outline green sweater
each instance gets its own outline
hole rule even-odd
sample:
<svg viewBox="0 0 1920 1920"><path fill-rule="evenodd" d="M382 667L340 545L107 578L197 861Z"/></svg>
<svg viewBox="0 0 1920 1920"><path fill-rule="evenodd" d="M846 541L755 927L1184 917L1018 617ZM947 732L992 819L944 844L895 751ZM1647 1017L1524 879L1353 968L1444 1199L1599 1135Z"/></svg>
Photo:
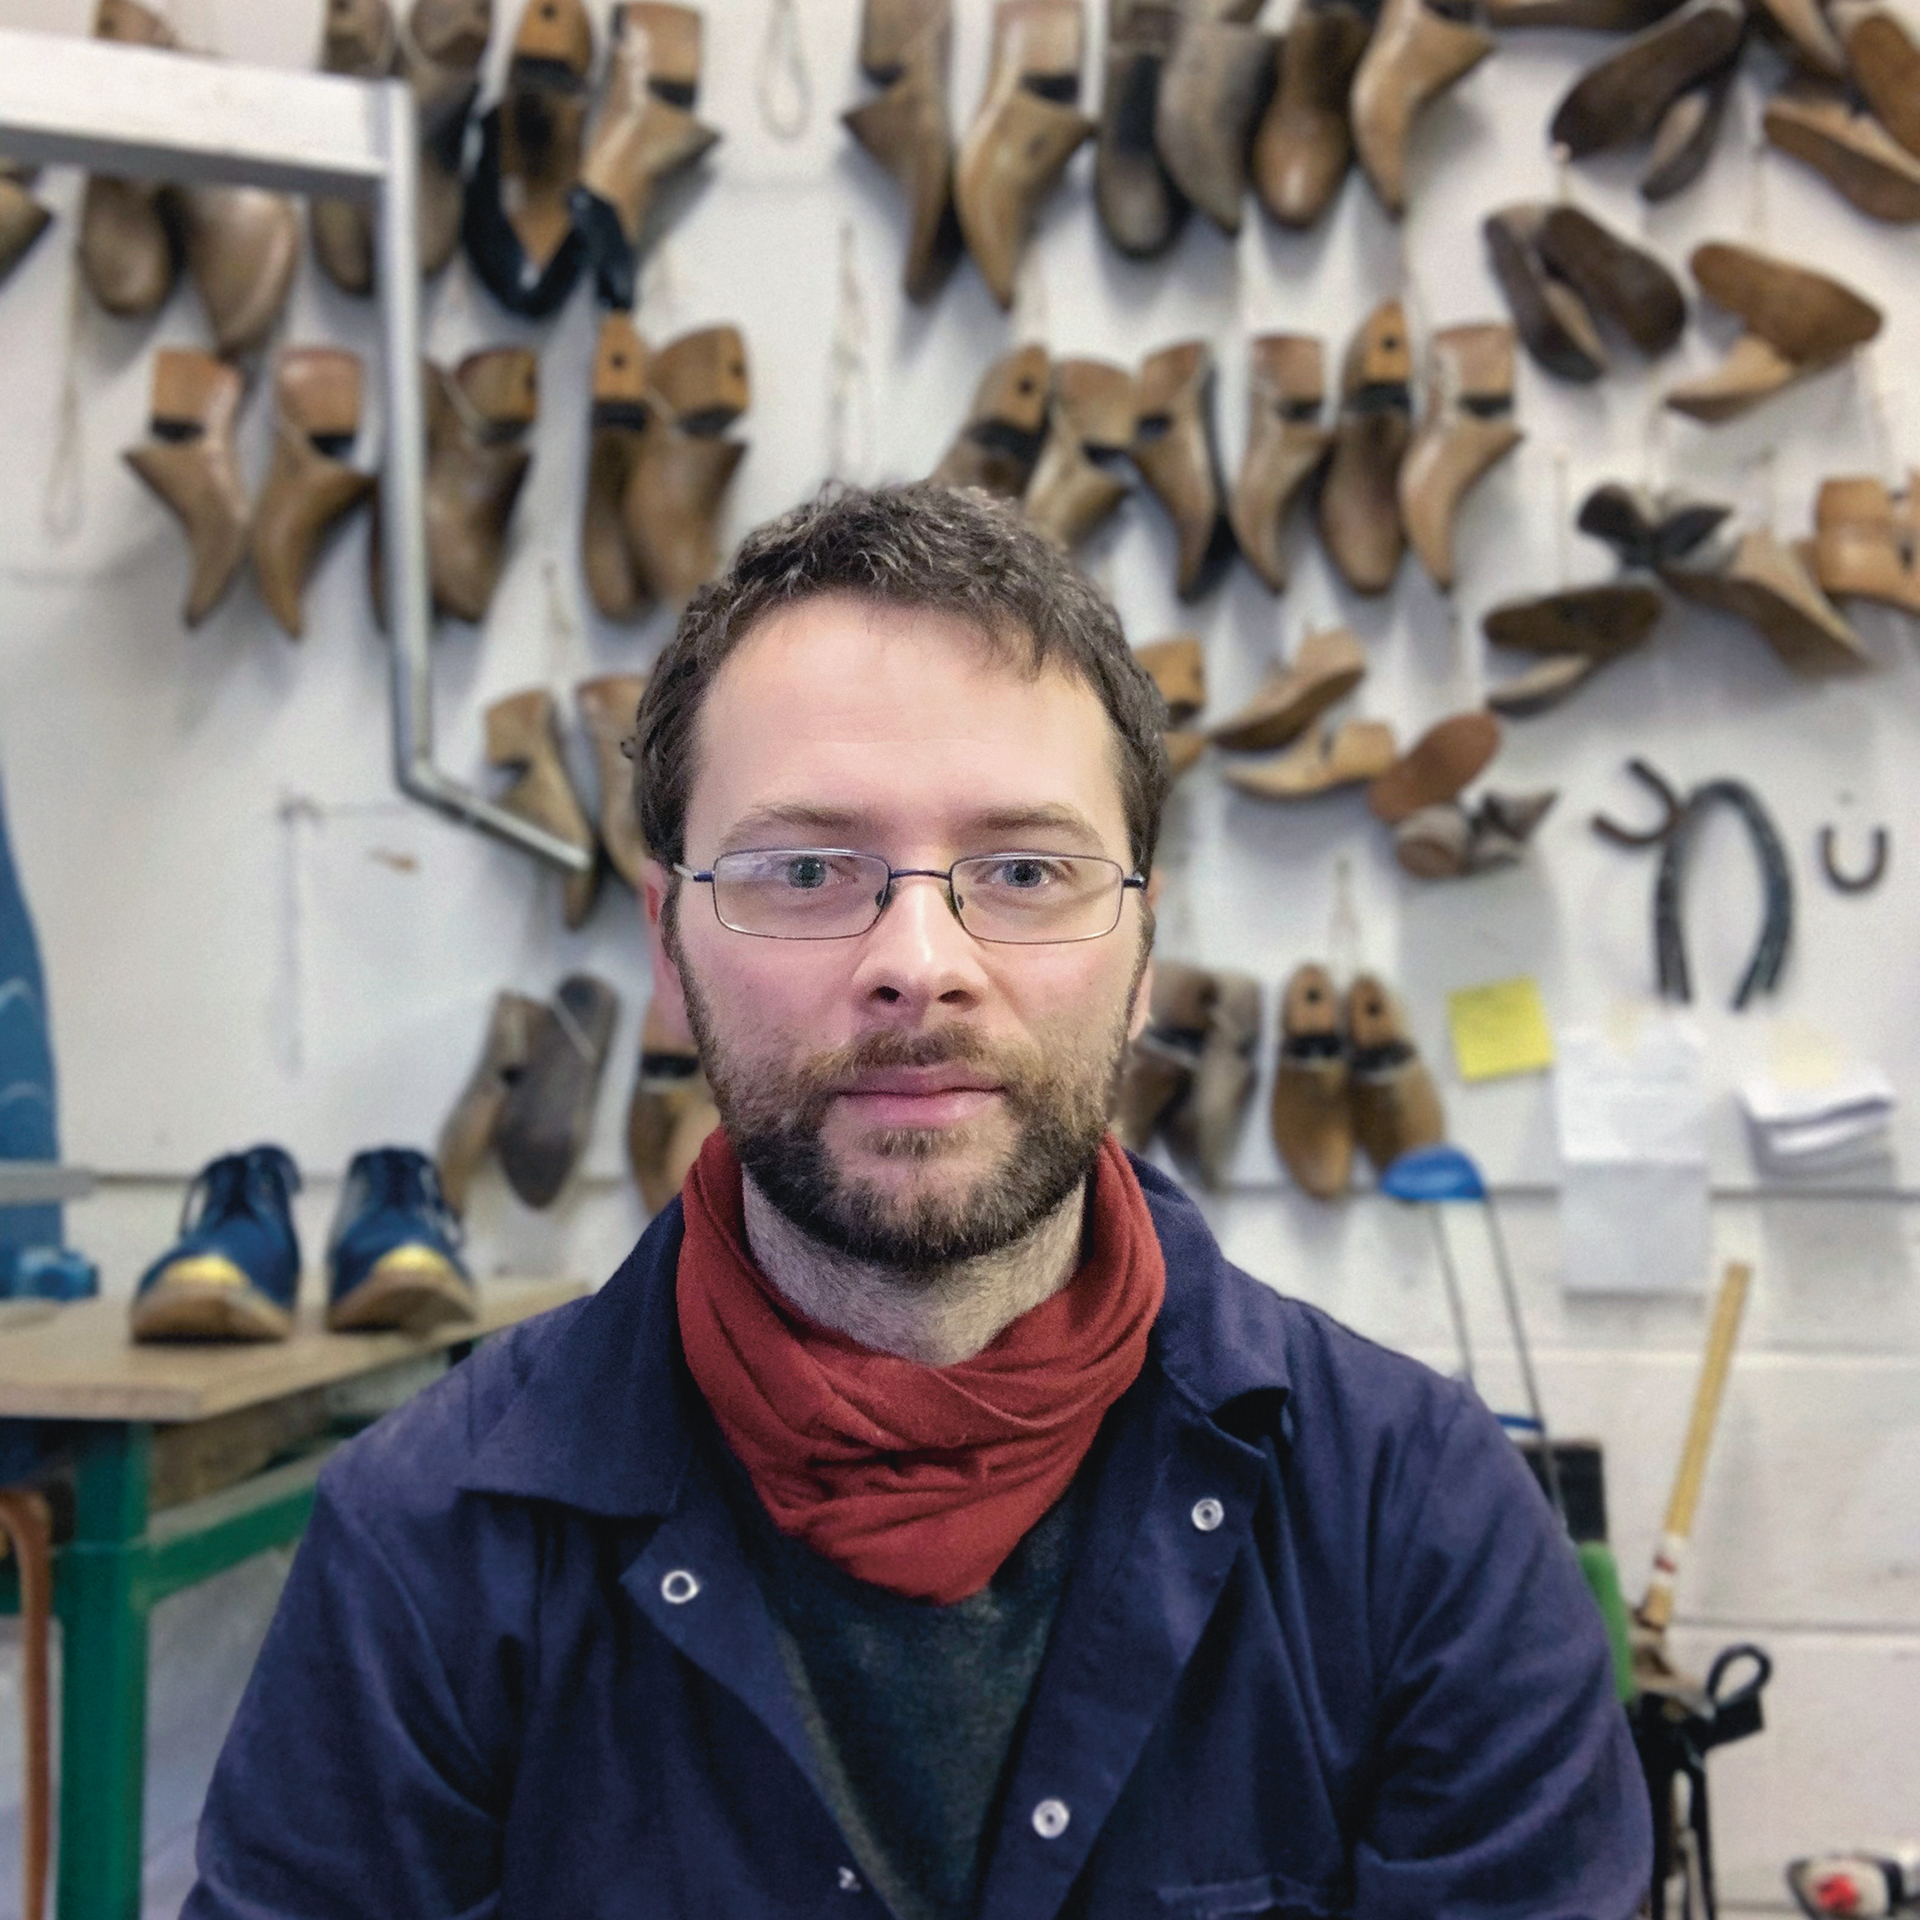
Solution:
<svg viewBox="0 0 1920 1920"><path fill-rule="evenodd" d="M985 1589L949 1606L914 1600L858 1579L774 1527L740 1466L729 1457L725 1477L748 1555L766 1596L828 1802L871 1885L900 1920L968 1920L977 1909L986 1861L1021 1723L1081 1538L1086 1468L1065 1496L1030 1529Z"/></svg>

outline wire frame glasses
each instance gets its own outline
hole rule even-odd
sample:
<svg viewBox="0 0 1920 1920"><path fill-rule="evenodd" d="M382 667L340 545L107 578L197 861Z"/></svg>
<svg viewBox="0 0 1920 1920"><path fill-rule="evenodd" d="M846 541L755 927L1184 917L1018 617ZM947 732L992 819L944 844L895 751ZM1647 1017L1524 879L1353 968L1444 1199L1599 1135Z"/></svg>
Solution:
<svg viewBox="0 0 1920 1920"><path fill-rule="evenodd" d="M1103 937L1116 929L1125 892L1145 889L1145 877L1106 857L1013 851L966 858L945 869L895 869L882 857L839 848L744 850L721 855L704 871L676 864L674 871L689 881L710 886L717 919L732 931L759 937L818 940L856 938L876 925L901 877L928 877L945 883L951 909L967 933L984 942L1013 944L1067 943Z"/></svg>

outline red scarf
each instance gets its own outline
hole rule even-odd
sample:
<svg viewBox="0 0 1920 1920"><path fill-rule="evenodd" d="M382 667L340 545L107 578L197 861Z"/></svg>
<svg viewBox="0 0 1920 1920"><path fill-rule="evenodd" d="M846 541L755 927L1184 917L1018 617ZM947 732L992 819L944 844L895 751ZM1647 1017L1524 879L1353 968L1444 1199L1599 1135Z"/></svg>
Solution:
<svg viewBox="0 0 1920 1920"><path fill-rule="evenodd" d="M1091 1181L1089 1255L1068 1286L1012 1323L980 1354L956 1365L934 1368L868 1349L800 1314L779 1296L752 1261L744 1229L741 1167L722 1129L708 1137L683 1188L685 1235L676 1270L681 1339L691 1371L774 1523L855 1576L904 1595L949 1604L982 1589L1026 1532L1067 1491L1108 1409L1136 1378L1165 1292L1165 1261L1139 1184L1119 1144L1108 1135Z"/></svg>

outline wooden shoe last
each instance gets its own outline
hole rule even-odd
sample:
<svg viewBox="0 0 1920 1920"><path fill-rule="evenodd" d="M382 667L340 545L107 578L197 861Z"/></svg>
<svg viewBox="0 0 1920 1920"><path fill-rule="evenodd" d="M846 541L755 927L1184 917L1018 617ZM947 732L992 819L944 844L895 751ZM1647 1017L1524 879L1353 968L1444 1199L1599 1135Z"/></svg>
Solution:
<svg viewBox="0 0 1920 1920"><path fill-rule="evenodd" d="M640 1054L627 1117L627 1142L630 1165L649 1213L658 1213L678 1194L704 1142L721 1120L695 1049L684 1037L674 1034L651 1002L643 1022Z"/></svg>
<svg viewBox="0 0 1920 1920"><path fill-rule="evenodd" d="M586 853L592 863L585 872L568 872L565 877L564 918L569 929L583 926L596 898L600 879L597 842L571 781L561 745L552 697L544 688L532 688L491 704L485 714L486 756L490 765L514 772L517 777L500 797L500 804Z"/></svg>
<svg viewBox="0 0 1920 1920"><path fill-rule="evenodd" d="M1920 477L1910 478L1908 491L1898 504L1884 483L1870 476L1830 478L1820 486L1815 509L1815 533L1810 546L1810 563L1823 592L1869 599L1920 615L1920 518L1914 507L1920 496Z"/></svg>
<svg viewBox="0 0 1920 1920"><path fill-rule="evenodd" d="M1418 1147L1440 1144L1446 1133L1439 1093L1407 1030L1403 1016L1392 994L1374 976L1362 975L1352 983L1347 998L1346 1026L1350 1057L1350 1103L1355 1138L1376 1170L1383 1173L1399 1156Z"/></svg>
<svg viewBox="0 0 1920 1920"><path fill-rule="evenodd" d="M1397 217L1404 212L1406 201L1406 152L1412 122L1417 113L1494 51L1494 39L1480 28L1445 17L1422 0L1387 0L1355 74L1350 98L1353 138L1362 166L1387 212Z"/></svg>
<svg viewBox="0 0 1920 1920"><path fill-rule="evenodd" d="M483 284L510 311L534 319L555 311L571 290L585 262L586 244L575 222L570 196L581 171L587 114L586 77L592 61L592 29L582 0L528 0L515 38L502 98L481 120L481 150L465 194L463 230L468 255Z"/></svg>
<svg viewBox="0 0 1920 1920"><path fill-rule="evenodd" d="M1111 464L1133 444L1137 415L1133 376L1127 369L1094 359L1060 361L1053 369L1047 433L1022 499L1025 516L1048 537L1071 551L1117 508L1131 490Z"/></svg>
<svg viewBox="0 0 1920 1920"><path fill-rule="evenodd" d="M1453 523L1464 495L1524 437L1513 421L1514 331L1503 323L1481 323L1439 330L1431 339L1428 412L1400 470L1397 481L1401 514L1411 544L1436 585L1449 590L1455 577Z"/></svg>
<svg viewBox="0 0 1920 1920"><path fill-rule="evenodd" d="M891 6L880 0L868 0L865 19L888 24L869 28L863 42L876 56L861 62L871 76L886 83L880 96L842 114L843 125L898 184L910 214L903 284L909 298L921 303L935 295L963 248L953 200L953 144L947 105L950 34L949 0L916 0L914 5Z"/></svg>
<svg viewBox="0 0 1920 1920"><path fill-rule="evenodd" d="M1239 232L1247 181L1247 158L1251 139L1274 91L1276 44L1272 36L1250 26L1209 18L1197 9L1184 13L1159 83L1155 121L1155 148L1179 192L1228 235Z"/></svg>
<svg viewBox="0 0 1920 1920"><path fill-rule="evenodd" d="M1095 131L1095 122L1068 103L1077 87L1082 41L1081 0L997 0L991 73L981 109L960 147L954 178L955 206L966 247L1000 307L1011 308L1018 265L1039 204L1055 185L1072 155Z"/></svg>
<svg viewBox="0 0 1920 1920"><path fill-rule="evenodd" d="M1606 369L1609 360L1592 313L1575 290L1549 269L1538 242L1550 209L1537 203L1521 203L1497 210L1483 221L1482 230L1493 272L1512 313L1519 337L1537 364L1559 378L1584 382L1596 381Z"/></svg>
<svg viewBox="0 0 1920 1920"><path fill-rule="evenodd" d="M1333 434L1321 421L1325 395L1324 350L1318 337L1294 334L1269 334L1249 342L1248 432L1245 451L1230 503L1231 526L1241 552L1272 591L1283 591L1289 571L1282 535L1290 506L1324 461L1333 445Z"/></svg>
<svg viewBox="0 0 1920 1920"><path fill-rule="evenodd" d="M126 462L178 517L186 534L192 561L192 576L183 616L189 627L199 624L226 593L246 556L250 513L234 453L233 430L243 391L240 374L211 355L191 350L163 349L155 357L151 409L152 440L125 453Z"/></svg>
<svg viewBox="0 0 1920 1920"><path fill-rule="evenodd" d="M568 204L594 270L599 300L616 311L630 311L635 299L637 266L646 220L660 182L694 164L718 142L721 134L689 113L700 65L701 17L694 9L653 0L630 0L614 9L612 42L601 103Z"/></svg>
<svg viewBox="0 0 1920 1920"><path fill-rule="evenodd" d="M1369 785L1368 805L1374 816L1389 825L1397 824L1419 809L1454 799L1481 773L1497 752L1502 732L1497 718L1481 709L1454 714L1428 729L1414 745Z"/></svg>
<svg viewBox="0 0 1920 1920"><path fill-rule="evenodd" d="M456 1215L464 1215L473 1177L489 1151L510 1089L527 1065L535 1022L546 1012L541 1003L516 993L502 992L496 997L478 1062L442 1127L436 1153L436 1169L443 1197Z"/></svg>
<svg viewBox="0 0 1920 1920"><path fill-rule="evenodd" d="M1372 781L1392 767L1397 756L1393 729L1384 722L1350 719L1303 736L1286 751L1254 763L1228 767L1224 777L1236 789L1259 798L1289 800L1313 798L1343 786Z"/></svg>
<svg viewBox="0 0 1920 1920"><path fill-rule="evenodd" d="M645 676L616 673L584 681L575 688L575 700L586 734L593 747L599 783L599 836L615 871L638 896L641 891L641 868L648 856L635 808L631 762L628 755Z"/></svg>
<svg viewBox="0 0 1920 1920"><path fill-rule="evenodd" d="M1384 593L1394 580L1404 543L1397 476L1411 437L1411 358L1403 309L1397 300L1377 307L1350 345L1343 368L1343 399L1328 471L1319 498L1319 524L1325 548L1351 587L1364 594Z"/></svg>
<svg viewBox="0 0 1920 1920"><path fill-rule="evenodd" d="M275 370L275 447L268 475L254 512L250 544L256 578L269 609L290 638L303 634L302 595L321 543L331 528L369 496L375 479L337 458L333 449L349 449L359 429L362 369L356 356L339 349L307 348L282 351Z"/></svg>
<svg viewBox="0 0 1920 1920"><path fill-rule="evenodd" d="M1298 1187L1314 1198L1331 1200L1347 1190L1350 1182L1355 1144L1349 1085L1349 1064L1340 1004L1331 978L1322 966L1309 964L1297 968L1283 988L1280 1036L1270 1110L1270 1131L1280 1158Z"/></svg>
<svg viewBox="0 0 1920 1920"><path fill-rule="evenodd" d="M1208 731L1213 744L1235 751L1266 751L1286 746L1301 735L1322 713L1353 691L1366 673L1366 658L1360 642L1346 627L1312 631L1300 642L1292 665L1274 671L1246 707Z"/></svg>
<svg viewBox="0 0 1920 1920"><path fill-rule="evenodd" d="M1757 529L1705 542L1703 549L1661 570L1661 578L1682 596L1745 620L1765 638L1785 665L1806 678L1820 678L1860 671L1872 662L1857 633L1828 601L1801 558L1769 532Z"/></svg>
<svg viewBox="0 0 1920 1920"><path fill-rule="evenodd" d="M1097 214L1109 238L1122 253L1134 258L1154 257L1173 244L1189 208L1160 157L1154 136L1161 80L1179 22L1179 8L1169 0L1110 0L1104 88L1094 164L1094 195Z"/></svg>
<svg viewBox="0 0 1920 1920"><path fill-rule="evenodd" d="M1044 440L1050 396L1050 364L1044 348L1030 343L1005 355L991 365L975 390L968 420L929 477L933 484L955 488L976 487L1005 498L1020 498L1026 492Z"/></svg>
<svg viewBox="0 0 1920 1920"><path fill-rule="evenodd" d="M1367 44L1369 29L1363 13L1343 0L1299 5L1278 54L1278 86L1254 140L1251 164L1255 188L1268 213L1283 226L1302 230L1314 224L1334 199L1350 164L1353 152L1349 108L1354 74Z"/></svg>
<svg viewBox="0 0 1920 1920"><path fill-rule="evenodd" d="M176 206L163 183L93 175L88 178L81 205L78 266L89 291L105 310L121 317L143 317L158 310L172 290L180 259ZM163 17L134 0L101 0L93 30L95 37L127 44L171 50L179 44Z"/></svg>
<svg viewBox="0 0 1920 1920"><path fill-rule="evenodd" d="M324 18L321 71L358 79L385 79L396 71L400 57L399 35L387 0L328 0ZM325 275L343 291L359 296L371 293L374 277L372 212L363 202L319 197L309 204L309 223L315 257Z"/></svg>
<svg viewBox="0 0 1920 1920"><path fill-rule="evenodd" d="M1872 218L1899 225L1920 221L1920 158L1903 147L1869 114L1854 110L1842 91L1803 82L1783 90L1767 106L1762 119L1766 136L1774 147L1800 160L1827 179L1846 200Z"/></svg>
<svg viewBox="0 0 1920 1920"><path fill-rule="evenodd" d="M1227 517L1212 415L1213 365L1211 351L1203 341L1186 341L1152 354L1142 364L1137 383L1138 413L1132 452L1136 467L1173 522L1178 538L1176 589L1182 600L1195 600L1217 581L1232 557L1233 538Z"/></svg>

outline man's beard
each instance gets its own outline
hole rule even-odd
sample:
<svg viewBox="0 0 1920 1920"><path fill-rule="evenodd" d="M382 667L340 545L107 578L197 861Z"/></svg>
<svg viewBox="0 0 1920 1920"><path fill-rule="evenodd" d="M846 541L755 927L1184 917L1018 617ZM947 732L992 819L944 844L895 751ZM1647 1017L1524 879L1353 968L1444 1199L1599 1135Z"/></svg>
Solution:
<svg viewBox="0 0 1920 1920"><path fill-rule="evenodd" d="M1002 1250L1027 1235L1071 1196L1093 1169L1115 1104L1129 1046L1127 1002L1113 1028L1065 1059L1057 1049L1023 1048L1017 1053L991 1048L964 1027L950 1026L912 1035L881 1031L780 1074L754 1069L734 1057L719 1039L708 1009L683 961L680 968L689 1018L725 1130L742 1164L769 1202L801 1232L847 1259L907 1274L929 1273ZM1014 1126L1014 1138L999 1162L959 1193L896 1197L879 1185L843 1173L822 1134L837 1091L865 1072L949 1064L990 1072ZM863 1144L885 1159L934 1161L947 1149L947 1129L893 1128L870 1131Z"/></svg>

